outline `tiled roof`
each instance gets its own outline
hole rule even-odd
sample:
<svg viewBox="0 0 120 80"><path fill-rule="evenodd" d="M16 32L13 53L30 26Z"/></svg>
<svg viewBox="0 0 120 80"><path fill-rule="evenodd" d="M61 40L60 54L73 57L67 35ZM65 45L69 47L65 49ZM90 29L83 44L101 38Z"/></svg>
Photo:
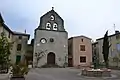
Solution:
<svg viewBox="0 0 120 80"><path fill-rule="evenodd" d="M29 34L19 32L13 31L14 35L20 35L29 36Z"/></svg>
<svg viewBox="0 0 120 80"><path fill-rule="evenodd" d="M91 38L81 35L82 36L78 36L70 37L68 40L75 38L82 37L84 37L88 39L93 40Z"/></svg>
<svg viewBox="0 0 120 80"><path fill-rule="evenodd" d="M4 21L0 12L0 23L4 23Z"/></svg>
<svg viewBox="0 0 120 80"><path fill-rule="evenodd" d="M14 35L22 35L30 37L30 35L25 33L16 32L11 30L4 22L3 18L2 17L0 12L0 21L3 27Z"/></svg>
<svg viewBox="0 0 120 80"><path fill-rule="evenodd" d="M108 37L112 37L116 35L120 34L120 31L119 33L113 34L108 36ZM99 38L95 40L100 40L104 38L103 36L102 38Z"/></svg>

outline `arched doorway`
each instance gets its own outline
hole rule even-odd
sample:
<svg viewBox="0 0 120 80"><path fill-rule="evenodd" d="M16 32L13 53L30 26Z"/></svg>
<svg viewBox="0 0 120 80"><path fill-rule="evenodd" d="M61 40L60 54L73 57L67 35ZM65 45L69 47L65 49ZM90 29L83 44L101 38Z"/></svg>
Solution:
<svg viewBox="0 0 120 80"><path fill-rule="evenodd" d="M47 64L54 65L55 63L55 54L53 52L49 52L51 53L48 53L47 58Z"/></svg>

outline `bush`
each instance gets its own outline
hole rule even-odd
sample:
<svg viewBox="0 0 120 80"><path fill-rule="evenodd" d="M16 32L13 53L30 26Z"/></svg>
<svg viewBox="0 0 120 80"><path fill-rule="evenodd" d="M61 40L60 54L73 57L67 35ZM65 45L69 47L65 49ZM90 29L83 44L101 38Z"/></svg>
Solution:
<svg viewBox="0 0 120 80"><path fill-rule="evenodd" d="M18 63L20 64L15 65L17 64L12 65L12 71L13 77L25 77L23 76L27 74L29 70L27 65L25 64L24 64Z"/></svg>

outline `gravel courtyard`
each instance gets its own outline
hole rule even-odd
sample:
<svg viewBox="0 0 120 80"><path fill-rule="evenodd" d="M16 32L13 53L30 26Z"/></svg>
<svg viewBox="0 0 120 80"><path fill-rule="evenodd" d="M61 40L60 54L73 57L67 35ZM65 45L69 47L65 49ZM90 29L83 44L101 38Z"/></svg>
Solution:
<svg viewBox="0 0 120 80"><path fill-rule="evenodd" d="M26 77L26 80L120 80L120 71L118 71L112 70L112 77L110 78L105 77L103 78L99 78L89 77L85 77L80 75L81 71L80 69L66 68L43 68L39 69L31 69L31 70Z"/></svg>

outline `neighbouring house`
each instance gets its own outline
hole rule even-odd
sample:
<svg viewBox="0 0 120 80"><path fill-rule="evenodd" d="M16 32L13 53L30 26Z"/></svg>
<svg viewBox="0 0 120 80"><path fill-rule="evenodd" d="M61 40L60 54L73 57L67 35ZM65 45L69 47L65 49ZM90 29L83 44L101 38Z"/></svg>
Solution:
<svg viewBox="0 0 120 80"><path fill-rule="evenodd" d="M62 67L65 66L66 63L68 63L68 59L66 59L66 58L68 54L68 34L64 27L64 20L55 12L53 8L51 9L53 10L51 10L42 16L41 16L40 20L40 24L39 24L38 28L35 29L34 40L34 45L33 62L33 67L39 67L47 65L54 66L58 66Z"/></svg>
<svg viewBox="0 0 120 80"><path fill-rule="evenodd" d="M83 36L74 36L76 37L72 37L68 39L68 65L71 66L77 67L78 66L85 67L83 66L90 67L91 66L92 60L92 45L91 38L90 38Z"/></svg>
<svg viewBox="0 0 120 80"><path fill-rule="evenodd" d="M28 64L32 65L33 59L33 51L34 43L34 39L32 39L30 44L27 45L27 49L26 56L27 64Z"/></svg>
<svg viewBox="0 0 120 80"><path fill-rule="evenodd" d="M109 65L112 66L120 66L120 33L119 31L115 31L115 34L110 35L108 36L109 38L109 42L111 46L109 49ZM103 64L104 62L103 56L102 51L103 53L102 49L103 43L103 38L96 39L97 43L98 41L98 45L97 48L98 46L99 60L99 64ZM116 58L118 58L119 60L118 59L116 63ZM118 63L119 63L119 64L118 65Z"/></svg>
<svg viewBox="0 0 120 80"><path fill-rule="evenodd" d="M11 63L17 63L21 61L22 62L26 61L25 60L25 56L27 45L30 35L25 33L16 32L11 30L5 23L5 22L2 17L1 12L0 14L0 33L4 32L9 42L13 42L12 47L10 51L11 51L10 60L11 58Z"/></svg>

